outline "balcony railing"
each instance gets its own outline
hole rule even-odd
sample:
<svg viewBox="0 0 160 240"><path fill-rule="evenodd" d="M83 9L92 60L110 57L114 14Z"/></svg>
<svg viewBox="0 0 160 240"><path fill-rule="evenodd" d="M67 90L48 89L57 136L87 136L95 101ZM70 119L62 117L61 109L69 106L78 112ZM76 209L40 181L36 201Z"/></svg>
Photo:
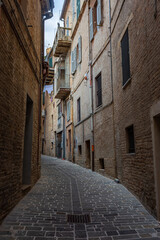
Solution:
<svg viewBox="0 0 160 240"><path fill-rule="evenodd" d="M66 55L71 45L71 39L69 32L72 29L70 28L59 27L61 26L58 24L58 28L57 31L53 45L53 54L55 57L59 57L61 55Z"/></svg>

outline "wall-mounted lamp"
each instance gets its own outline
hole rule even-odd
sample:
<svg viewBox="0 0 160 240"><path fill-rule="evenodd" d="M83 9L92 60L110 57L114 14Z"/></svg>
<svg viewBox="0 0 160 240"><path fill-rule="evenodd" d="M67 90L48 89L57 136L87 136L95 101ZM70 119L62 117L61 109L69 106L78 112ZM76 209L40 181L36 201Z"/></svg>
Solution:
<svg viewBox="0 0 160 240"><path fill-rule="evenodd" d="M84 78L84 82L85 86L87 86L88 74L89 73L85 73Z"/></svg>

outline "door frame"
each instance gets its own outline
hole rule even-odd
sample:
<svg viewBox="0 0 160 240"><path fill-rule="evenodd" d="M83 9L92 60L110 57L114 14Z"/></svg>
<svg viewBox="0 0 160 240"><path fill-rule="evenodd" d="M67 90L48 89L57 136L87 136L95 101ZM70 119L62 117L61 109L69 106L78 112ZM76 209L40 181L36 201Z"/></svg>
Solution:
<svg viewBox="0 0 160 240"><path fill-rule="evenodd" d="M160 125L158 125L158 121L160 124L160 101L156 102L151 108L151 120L152 138L153 152L154 170L155 185L156 201L156 206L157 216L160 221L160 187L159 189L160 183L160 173L159 175L160 167L160 130Z"/></svg>

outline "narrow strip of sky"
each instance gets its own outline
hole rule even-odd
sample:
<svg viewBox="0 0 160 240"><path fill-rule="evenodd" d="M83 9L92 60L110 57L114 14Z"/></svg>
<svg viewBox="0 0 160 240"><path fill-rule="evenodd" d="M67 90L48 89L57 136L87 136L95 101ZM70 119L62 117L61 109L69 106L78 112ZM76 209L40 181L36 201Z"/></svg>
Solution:
<svg viewBox="0 0 160 240"><path fill-rule="evenodd" d="M45 53L43 54L46 54L46 48L51 47L52 47L54 39L57 29L57 23L61 21L59 20L63 4L64 0L56 0L54 1L55 3L55 7L53 11L53 18L50 19L45 22ZM49 94L53 90L53 86L51 85L49 86L45 86L44 89L44 93L47 90Z"/></svg>
<svg viewBox="0 0 160 240"><path fill-rule="evenodd" d="M46 21L45 26L45 51L47 47L52 47L53 43L57 28L57 23L61 21L59 20L63 4L64 0L56 0L54 1L55 3L55 7L53 11L53 18Z"/></svg>

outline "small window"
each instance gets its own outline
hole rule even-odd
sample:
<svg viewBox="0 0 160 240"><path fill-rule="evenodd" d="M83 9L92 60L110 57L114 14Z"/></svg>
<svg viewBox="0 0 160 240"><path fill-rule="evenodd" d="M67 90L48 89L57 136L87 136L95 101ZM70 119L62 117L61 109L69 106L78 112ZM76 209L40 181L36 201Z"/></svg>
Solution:
<svg viewBox="0 0 160 240"><path fill-rule="evenodd" d="M67 104L67 121L71 120L70 119L70 101L68 101Z"/></svg>
<svg viewBox="0 0 160 240"><path fill-rule="evenodd" d="M82 146L80 145L78 145L78 155L82 155Z"/></svg>
<svg viewBox="0 0 160 240"><path fill-rule="evenodd" d="M132 124L131 126L127 127L126 130L127 144L127 152L130 153L135 153L135 148L134 133L134 128Z"/></svg>
<svg viewBox="0 0 160 240"><path fill-rule="evenodd" d="M53 142L51 142L51 149L53 149Z"/></svg>
<svg viewBox="0 0 160 240"><path fill-rule="evenodd" d="M101 72L96 78L96 107L98 107L102 105L102 93L101 78Z"/></svg>
<svg viewBox="0 0 160 240"><path fill-rule="evenodd" d="M99 161L100 165L100 169L105 169L104 162L104 158L100 158Z"/></svg>
<svg viewBox="0 0 160 240"><path fill-rule="evenodd" d="M77 101L77 122L80 122L81 120L81 108L80 97Z"/></svg>
<svg viewBox="0 0 160 240"><path fill-rule="evenodd" d="M53 113L51 116L51 122L52 126L51 124L51 130L53 130Z"/></svg>
<svg viewBox="0 0 160 240"><path fill-rule="evenodd" d="M121 45L122 59L122 65L123 81L123 85L125 85L125 83L129 80L131 76L130 75L130 62L129 47L129 43L128 28L127 29L121 41Z"/></svg>

